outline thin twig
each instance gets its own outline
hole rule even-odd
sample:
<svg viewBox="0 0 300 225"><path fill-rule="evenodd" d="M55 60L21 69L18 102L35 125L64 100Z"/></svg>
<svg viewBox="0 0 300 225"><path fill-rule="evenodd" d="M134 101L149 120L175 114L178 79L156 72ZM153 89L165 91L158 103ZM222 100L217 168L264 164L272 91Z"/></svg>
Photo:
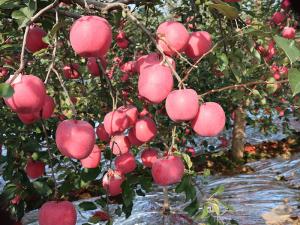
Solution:
<svg viewBox="0 0 300 225"><path fill-rule="evenodd" d="M62 78L58 72L55 68L52 68L52 70L56 75L63 89L65 94L69 101L69 105L70 104L73 116L75 119L77 116L77 112L75 108L75 106L71 99L69 94L65 86Z"/></svg>
<svg viewBox="0 0 300 225"><path fill-rule="evenodd" d="M56 56L57 46L57 34L58 30L54 35L54 47L53 49L51 62L49 66L45 81L44 80L45 85L48 81L50 75L52 71L52 69L54 66ZM56 19L56 24L55 24L56 26L59 22L58 13L57 9L55 12L56 16L55 15Z"/></svg>
<svg viewBox="0 0 300 225"><path fill-rule="evenodd" d="M210 94L220 92L226 90L235 89L244 88L248 86L256 85L261 84L263 85L274 84L288 83L288 79L283 80L274 82L262 81L255 81L243 84L237 84L224 87L217 89L213 89L198 96L202 98L203 97Z"/></svg>

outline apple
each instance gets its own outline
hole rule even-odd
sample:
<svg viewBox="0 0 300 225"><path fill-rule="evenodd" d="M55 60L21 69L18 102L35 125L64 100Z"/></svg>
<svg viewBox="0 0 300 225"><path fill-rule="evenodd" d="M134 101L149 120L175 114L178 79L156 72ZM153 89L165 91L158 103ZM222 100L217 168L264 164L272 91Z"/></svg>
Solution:
<svg viewBox="0 0 300 225"><path fill-rule="evenodd" d="M25 46L28 52L34 53L40 50L48 47L48 44L43 41L43 36L44 38L47 34L43 29L35 25L31 25L29 29L27 37Z"/></svg>
<svg viewBox="0 0 300 225"><path fill-rule="evenodd" d="M151 168L153 164L158 158L158 151L154 148L146 148L148 149L144 149L141 155L141 159L144 166L150 168Z"/></svg>
<svg viewBox="0 0 300 225"><path fill-rule="evenodd" d="M76 20L72 26L70 32L70 39L71 45L74 51L79 55L83 57L103 57L108 51L110 47L112 40L112 30L110 25L106 19L96 16L83 16Z"/></svg>
<svg viewBox="0 0 300 225"><path fill-rule="evenodd" d="M142 145L144 143L140 141L136 138L135 133L135 132L134 128L131 128L128 133L128 137L129 141L132 146L137 146L137 147Z"/></svg>
<svg viewBox="0 0 300 225"><path fill-rule="evenodd" d="M144 55L138 58L136 62L136 67L135 67L137 72L140 73L143 69L153 65L156 64L162 64L163 57L159 54L157 53L151 53L147 55ZM172 66L175 71L176 68L176 64L174 60L170 57L169 56L165 56L165 60L169 60L168 61ZM167 62L166 61L164 64L167 68L168 66Z"/></svg>
<svg viewBox="0 0 300 225"><path fill-rule="evenodd" d="M136 70L136 61L130 61L126 62L120 66L120 70L124 73L128 73L130 74L135 72Z"/></svg>
<svg viewBox="0 0 300 225"><path fill-rule="evenodd" d="M185 151L191 155L193 157L197 156L196 155L196 152L194 148L192 147L188 147Z"/></svg>
<svg viewBox="0 0 300 225"><path fill-rule="evenodd" d="M147 117L143 117L138 120L137 121L134 128L134 133L137 139L141 142L147 142L151 140L156 137L157 131L156 125L155 123L151 118Z"/></svg>
<svg viewBox="0 0 300 225"><path fill-rule="evenodd" d="M55 108L55 104L54 100L51 96L47 95L45 97L44 103L41 110L41 114L42 118L46 120L50 118L51 117L53 113Z"/></svg>
<svg viewBox="0 0 300 225"><path fill-rule="evenodd" d="M43 162L39 161L34 161L30 159L27 163L26 166L25 170L27 175L30 179L36 179L42 176L45 172L45 164Z"/></svg>
<svg viewBox="0 0 300 225"><path fill-rule="evenodd" d="M152 176L153 178L155 183L162 186L165 186L173 184L180 182L184 174L184 165L180 157L174 156L165 156L167 157L160 158L154 161L152 165L152 170L151 168Z"/></svg>
<svg viewBox="0 0 300 225"><path fill-rule="evenodd" d="M212 46L212 38L210 34L208 32L204 31L197 31L199 32L194 32L190 34L187 46L186 47L185 52L187 56L195 60L197 60L198 59L211 50Z"/></svg>
<svg viewBox="0 0 300 225"><path fill-rule="evenodd" d="M40 209L39 210L38 217L39 225L75 225L77 220L77 215L76 210L74 206L71 202L67 201L62 201L60 202L56 201L49 201L45 203L44 203Z"/></svg>
<svg viewBox="0 0 300 225"><path fill-rule="evenodd" d="M175 21L167 21L161 24L160 24L156 32L157 40L158 45L161 47L165 54L170 55L170 56L177 52L183 52L188 42L189 36L189 34L185 27L180 23Z"/></svg>
<svg viewBox="0 0 300 225"><path fill-rule="evenodd" d="M275 12L272 17L272 21L277 25L281 24L285 19L286 18L284 14L280 12Z"/></svg>
<svg viewBox="0 0 300 225"><path fill-rule="evenodd" d="M95 136L93 127L89 123L85 121L79 120L65 120L60 122L57 128L56 133L56 144L58 148L62 155L73 158L78 159L83 159L87 157L92 151L94 147L95 141Z"/></svg>
<svg viewBox="0 0 300 225"><path fill-rule="evenodd" d="M116 170L120 171L122 174L126 174L131 172L135 170L136 166L137 166L136 163L134 155L130 152L126 152L128 153L125 153L116 157L115 160L115 166Z"/></svg>
<svg viewBox="0 0 300 225"><path fill-rule="evenodd" d="M117 110L107 113L104 118L104 127L106 131L109 135L111 135L122 132L128 128L130 123L130 121L128 117L124 111L117 109Z"/></svg>
<svg viewBox="0 0 300 225"><path fill-rule="evenodd" d="M105 190L107 190L108 194L111 196L116 196L122 193L122 190L121 185L125 179L124 175L119 171L115 170L116 171L110 170L104 175L102 182L102 185Z"/></svg>
<svg viewBox="0 0 300 225"><path fill-rule="evenodd" d="M64 66L63 71L65 78L70 79L78 79L80 77L79 68L80 67L79 64L75 63L73 64L72 64Z"/></svg>
<svg viewBox="0 0 300 225"><path fill-rule="evenodd" d="M99 69L98 63L97 62L97 58L93 57L89 57L87 62L87 66L89 73L93 76L100 76L100 74L102 74ZM100 57L100 62L104 71L106 70L107 66L107 62L105 58L104 57Z"/></svg>
<svg viewBox="0 0 300 225"><path fill-rule="evenodd" d="M14 94L8 98L4 98L6 105L10 107L14 112L21 113L32 113L40 111L44 103L46 92L45 85L41 79L33 75L20 75L17 79L12 82L12 86L14 90Z"/></svg>
<svg viewBox="0 0 300 225"><path fill-rule="evenodd" d="M129 42L124 31L120 31L117 35L116 38L116 42L119 47L123 49L127 48L129 44Z"/></svg>
<svg viewBox="0 0 300 225"><path fill-rule="evenodd" d="M14 205L18 205L19 204L21 200L21 196L20 195L16 195L10 202Z"/></svg>
<svg viewBox="0 0 300 225"><path fill-rule="evenodd" d="M281 77L279 73L277 72L276 71L273 75L274 79L276 80L280 80Z"/></svg>
<svg viewBox="0 0 300 225"><path fill-rule="evenodd" d="M34 123L40 119L40 116L38 112L34 112L36 113L17 113L18 117L24 124L28 125Z"/></svg>
<svg viewBox="0 0 300 225"><path fill-rule="evenodd" d="M135 122L136 123L138 116L139 113L137 108L136 107L132 105L127 105L129 106L122 106L117 109L123 112L127 115L129 122L129 126L134 126Z"/></svg>
<svg viewBox="0 0 300 225"><path fill-rule="evenodd" d="M108 213L103 211L98 211L93 214L92 218L96 218L101 221L106 221L110 220L110 217Z"/></svg>
<svg viewBox="0 0 300 225"><path fill-rule="evenodd" d="M170 68L167 67L162 65L156 64L154 65L153 65L143 69L140 74L138 81L138 89L139 95L145 98L151 102L155 104L161 103L161 102L166 98L173 88L173 79L172 74Z"/></svg>
<svg viewBox="0 0 300 225"><path fill-rule="evenodd" d="M3 78L7 76L9 72L8 69L4 67L0 67L0 78Z"/></svg>
<svg viewBox="0 0 300 225"><path fill-rule="evenodd" d="M207 102L200 105L200 106L199 110L196 116L192 121L192 127L195 132L201 136L205 136L210 137L218 135L224 128L226 119L224 110L223 109L218 103L212 102Z"/></svg>
<svg viewBox="0 0 300 225"><path fill-rule="evenodd" d="M128 152L130 148L130 143L128 137L122 134L112 137L110 143L110 147L114 155L119 155L124 154Z"/></svg>
<svg viewBox="0 0 300 225"><path fill-rule="evenodd" d="M197 115L199 109L198 96L196 92L192 89L184 89L180 90L175 90L171 92L168 96L166 100L166 104L165 105L167 113L171 120L177 122L191 120Z"/></svg>
<svg viewBox="0 0 300 225"><path fill-rule="evenodd" d="M284 27L283 31L282 32L282 36L285 38L290 39L294 39L296 34L296 32L295 28L291 27Z"/></svg>
<svg viewBox="0 0 300 225"><path fill-rule="evenodd" d="M288 10L291 6L291 0L283 0L281 3L281 8L285 10Z"/></svg>
<svg viewBox="0 0 300 225"><path fill-rule="evenodd" d="M100 124L96 129L96 133L99 139L100 140L104 142L108 142L110 140L110 136L106 131L103 124Z"/></svg>
<svg viewBox="0 0 300 225"><path fill-rule="evenodd" d="M91 153L85 158L80 160L82 167L87 168L97 168L99 166L101 159L101 151L99 147L95 144Z"/></svg>

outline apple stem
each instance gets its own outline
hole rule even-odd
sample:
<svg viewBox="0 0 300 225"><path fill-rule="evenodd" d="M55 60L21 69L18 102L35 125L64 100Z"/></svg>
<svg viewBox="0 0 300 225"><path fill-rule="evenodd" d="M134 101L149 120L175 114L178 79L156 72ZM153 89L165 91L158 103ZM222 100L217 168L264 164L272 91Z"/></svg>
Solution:
<svg viewBox="0 0 300 225"><path fill-rule="evenodd" d="M164 198L163 209L163 214L167 215L170 214L170 206L168 193L168 189L169 188L165 187L163 189Z"/></svg>
<svg viewBox="0 0 300 225"><path fill-rule="evenodd" d="M172 130L172 138L171 145L168 151L168 155L171 155L172 154L172 150L175 144L176 131L177 127L175 125Z"/></svg>

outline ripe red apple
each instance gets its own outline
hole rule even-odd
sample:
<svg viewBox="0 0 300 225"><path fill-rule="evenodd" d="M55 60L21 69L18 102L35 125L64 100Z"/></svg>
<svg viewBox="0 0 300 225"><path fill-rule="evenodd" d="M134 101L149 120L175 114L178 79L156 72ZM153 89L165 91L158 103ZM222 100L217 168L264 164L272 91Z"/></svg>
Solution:
<svg viewBox="0 0 300 225"><path fill-rule="evenodd" d="M135 170L136 166L137 166L136 163L134 155L130 152L127 152L127 153L120 155L115 158L115 164L116 170L120 171L121 173L126 174L131 172Z"/></svg>
<svg viewBox="0 0 300 225"><path fill-rule="evenodd" d="M87 168L97 168L99 166L101 159L101 151L99 147L95 144L93 149L91 153L85 158L80 160L82 167Z"/></svg>
<svg viewBox="0 0 300 225"><path fill-rule="evenodd" d="M87 67L90 74L94 76L100 76L100 74L102 74L99 69L98 63L97 62L97 58L93 57L89 57L87 63ZM105 58L104 57L100 57L100 62L104 71L106 70L107 66L107 62Z"/></svg>
<svg viewBox="0 0 300 225"><path fill-rule="evenodd" d="M116 42L119 47L123 49L127 48L129 44L129 42L124 31L120 31L117 35L116 38Z"/></svg>
<svg viewBox="0 0 300 225"><path fill-rule="evenodd" d="M80 67L79 64L75 63L73 64L72 64L64 66L63 71L65 78L70 79L78 79L80 77L79 68Z"/></svg>
<svg viewBox="0 0 300 225"><path fill-rule="evenodd" d="M273 75L274 79L276 80L280 80L281 77L279 73L277 72L276 71Z"/></svg>
<svg viewBox="0 0 300 225"><path fill-rule="evenodd" d="M288 10L291 6L291 0L283 0L281 3L281 8L285 10Z"/></svg>
<svg viewBox="0 0 300 225"><path fill-rule="evenodd" d="M100 124L96 129L96 133L99 139L104 142L108 142L110 140L110 136L109 135L106 131L103 124Z"/></svg>
<svg viewBox="0 0 300 225"><path fill-rule="evenodd" d="M71 202L67 201L60 201L62 202L54 201L49 201L45 203L44 203L40 209L39 208L38 221L39 221L39 225L75 225L77 220L77 215L76 210L74 206Z"/></svg>
<svg viewBox="0 0 300 225"><path fill-rule="evenodd" d="M44 102L46 94L46 90L43 81L39 78L33 75L22 75L17 78L12 84L14 90L14 94L10 97L4 99L7 106L9 106L14 112L21 113L31 113L35 112L40 111Z"/></svg>
<svg viewBox="0 0 300 225"><path fill-rule="evenodd" d="M100 57L106 55L110 47L112 40L112 32L111 27L107 20L103 18L96 16L83 16L74 22L71 28L70 35L70 39L71 45L74 51L79 55L83 57Z"/></svg>
<svg viewBox="0 0 300 225"><path fill-rule="evenodd" d="M146 148L148 149L144 149L141 155L141 159L144 166L150 168L151 168L153 164L158 158L158 151L154 148Z"/></svg>
<svg viewBox="0 0 300 225"><path fill-rule="evenodd" d="M180 23L179 22L171 21L167 21L161 24L160 24L156 32L156 35L158 40L157 42L159 46L163 49L164 53L168 55L172 55L177 52L183 52L187 44L189 38L189 34L185 27Z"/></svg>
<svg viewBox="0 0 300 225"><path fill-rule="evenodd" d="M94 147L95 141L95 136L93 127L89 123L85 121L79 120L65 120L60 122L57 128L56 133L56 141L57 147L61 153L65 156L77 159L82 159L87 157L92 151Z"/></svg>
<svg viewBox="0 0 300 225"><path fill-rule="evenodd" d="M195 132L201 136L207 136L209 137L218 135L224 128L226 119L224 110L223 109L218 103L212 102L207 102L200 105L200 106L199 110L196 116L192 121L192 127Z"/></svg>
<svg viewBox="0 0 300 225"><path fill-rule="evenodd" d="M168 95L173 88L173 79L172 74L170 68L167 67L162 65L156 64L154 65L153 65L143 69L140 74L138 81L138 87L139 95L145 98L151 102L157 104L162 102Z"/></svg>
<svg viewBox="0 0 300 225"><path fill-rule="evenodd" d="M34 53L40 50L48 47L48 44L47 44L42 40L47 34L43 29L35 25L31 25L29 29L26 41L26 45L25 46L28 52Z"/></svg>
<svg viewBox="0 0 300 225"><path fill-rule="evenodd" d="M40 116L38 112L34 112L36 113L17 113L17 114L19 118L24 124L28 125L33 123L39 120L40 118Z"/></svg>
<svg viewBox="0 0 300 225"><path fill-rule="evenodd" d="M124 154L128 152L130 148L130 143L128 139L129 138L124 135L117 135L113 137L110 142L110 147L114 155L119 155Z"/></svg>
<svg viewBox="0 0 300 225"><path fill-rule="evenodd" d="M123 112L127 115L129 122L129 126L134 126L135 122L136 123L138 116L139 113L137 108L136 107L132 105L127 105L129 106L122 106L117 109Z"/></svg>
<svg viewBox="0 0 300 225"><path fill-rule="evenodd" d="M45 97L44 103L41 110L42 110L41 113L42 118L46 120L50 118L51 117L53 113L55 108L55 104L54 100L51 96L47 95Z"/></svg>
<svg viewBox="0 0 300 225"><path fill-rule="evenodd" d="M124 73L128 73L130 74L135 72L136 70L136 61L130 61L126 62L120 66L120 70Z"/></svg>
<svg viewBox="0 0 300 225"><path fill-rule="evenodd" d="M201 57L209 51L212 47L212 40L211 36L208 32L204 31L197 31L199 32L194 32L190 34L187 46L186 47L185 52L187 56L195 60L199 59Z"/></svg>
<svg viewBox="0 0 300 225"><path fill-rule="evenodd" d="M25 170L27 175L29 178L34 179L41 177L45 172L45 164L43 162L39 161L37 161L29 160L27 163L26 168Z"/></svg>
<svg viewBox="0 0 300 225"><path fill-rule="evenodd" d="M138 58L136 62L136 70L139 74L145 68L146 68L155 64L162 64L163 57L160 54L156 53L151 53L147 55L144 55ZM165 60L167 60L171 64L174 70L176 69L176 64L174 60L171 57L167 56L166 55ZM167 67L168 67L167 61L163 64Z"/></svg>
<svg viewBox="0 0 300 225"><path fill-rule="evenodd" d="M285 38L290 39L294 39L296 34L296 32L295 28L291 27L284 27L283 31L282 32L282 36Z"/></svg>
<svg viewBox="0 0 300 225"><path fill-rule="evenodd" d="M192 147L188 147L186 150L186 152L190 154L193 158L194 157L196 156L196 152L194 148Z"/></svg>
<svg viewBox="0 0 300 225"><path fill-rule="evenodd" d="M103 188L107 191L110 196L114 196L118 195L122 193L122 190L121 185L125 179L124 175L119 171L115 170L116 171L109 170L104 176L102 182Z"/></svg>
<svg viewBox="0 0 300 225"><path fill-rule="evenodd" d="M10 202L14 205L18 205L19 204L21 200L21 196L20 195L16 195Z"/></svg>
<svg viewBox="0 0 300 225"><path fill-rule="evenodd" d="M128 117L124 111L117 109L117 110L107 113L104 118L104 125L106 132L110 135L112 135L117 133L122 132L129 127L130 122Z"/></svg>
<svg viewBox="0 0 300 225"><path fill-rule="evenodd" d="M184 165L180 157L174 156L165 156L167 157L160 158L154 161L152 165L152 171L151 169L153 179L156 184L163 186L165 186L173 184L180 182L184 174Z"/></svg>
<svg viewBox="0 0 300 225"><path fill-rule="evenodd" d="M135 132L134 128L131 128L128 133L128 137L129 141L132 146L137 146L137 147L142 145L144 143L140 141L136 138L135 133Z"/></svg>
<svg viewBox="0 0 300 225"><path fill-rule="evenodd" d="M285 19L286 18L284 14L280 12L275 12L272 17L272 21L277 25L281 24Z"/></svg>
<svg viewBox="0 0 300 225"><path fill-rule="evenodd" d="M166 104L165 105L167 113L171 120L175 121L175 122L191 120L197 115L199 109L198 96L196 92L192 89L183 89L181 90L175 90L171 92L168 96L166 100Z"/></svg>
<svg viewBox="0 0 300 225"><path fill-rule="evenodd" d="M4 67L0 67L0 78L3 78L7 76L9 72L8 69Z"/></svg>
<svg viewBox="0 0 300 225"><path fill-rule="evenodd" d="M134 128L134 132L137 139L142 142L147 142L151 140L156 137L157 131L156 125L155 123L151 118L147 117L144 117L138 120L137 121Z"/></svg>

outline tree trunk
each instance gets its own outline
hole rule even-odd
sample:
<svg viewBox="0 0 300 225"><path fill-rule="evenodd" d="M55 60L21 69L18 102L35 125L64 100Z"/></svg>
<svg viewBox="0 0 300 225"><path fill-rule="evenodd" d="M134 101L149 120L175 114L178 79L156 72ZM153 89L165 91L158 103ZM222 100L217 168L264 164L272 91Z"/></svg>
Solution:
<svg viewBox="0 0 300 225"><path fill-rule="evenodd" d="M246 125L245 112L243 108L242 107L238 107L234 112L235 116L234 117L234 125L232 139L232 155L234 159L238 159L238 160L243 158L244 149L245 139L245 129Z"/></svg>

